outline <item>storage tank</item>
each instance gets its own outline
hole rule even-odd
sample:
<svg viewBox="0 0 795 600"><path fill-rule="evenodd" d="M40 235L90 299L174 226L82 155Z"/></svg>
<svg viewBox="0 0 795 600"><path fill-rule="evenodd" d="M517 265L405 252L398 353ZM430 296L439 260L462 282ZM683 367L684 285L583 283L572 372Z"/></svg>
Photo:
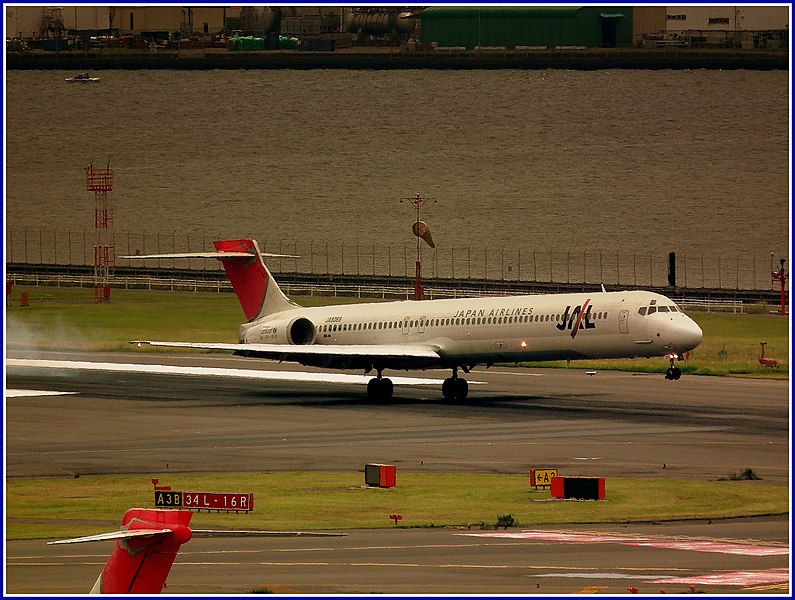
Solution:
<svg viewBox="0 0 795 600"><path fill-rule="evenodd" d="M278 20L280 16L279 7L273 9L269 7L257 6L244 6L241 10L240 16L241 24L241 28L245 31L253 31L265 33L271 31Z"/></svg>
<svg viewBox="0 0 795 600"><path fill-rule="evenodd" d="M346 31L350 33L362 33L372 35L379 35L393 33L393 32L405 34L412 33L415 29L417 19L411 18L411 13L405 12L353 12L346 15Z"/></svg>

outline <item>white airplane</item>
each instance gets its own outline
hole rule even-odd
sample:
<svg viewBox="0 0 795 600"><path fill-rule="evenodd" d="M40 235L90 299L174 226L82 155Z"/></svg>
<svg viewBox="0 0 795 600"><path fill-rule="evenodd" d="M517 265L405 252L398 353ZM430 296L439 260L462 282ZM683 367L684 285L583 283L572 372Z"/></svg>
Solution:
<svg viewBox="0 0 795 600"><path fill-rule="evenodd" d="M386 400L392 397L393 383L381 374L386 370L449 368L453 373L442 385L442 395L449 400L463 400L468 394L468 382L458 374L460 368L466 374L477 365L517 362L666 356L670 362L665 379L679 380L682 371L673 364L702 341L702 330L670 299L658 293L639 291L552 294L463 299L414 300L319 307L301 307L285 296L268 270L255 239L214 241L216 252L121 257L126 258L214 258L221 261L248 321L240 326L238 344L147 341L130 342L141 345L233 351L236 355L286 361L333 369L363 369L365 374L375 369L377 375L368 383L368 398Z"/></svg>

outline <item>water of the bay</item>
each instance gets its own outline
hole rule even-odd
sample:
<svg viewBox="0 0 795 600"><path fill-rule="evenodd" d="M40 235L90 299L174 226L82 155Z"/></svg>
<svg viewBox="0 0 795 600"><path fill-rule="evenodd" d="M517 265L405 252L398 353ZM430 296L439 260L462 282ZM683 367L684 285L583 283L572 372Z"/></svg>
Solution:
<svg viewBox="0 0 795 600"><path fill-rule="evenodd" d="M89 230L94 226L95 196L86 190L85 164L114 169L114 186L109 198L116 232L171 232L229 236L252 236L265 243L280 240L358 240L366 244L410 244L414 207L399 200L419 194L438 199L421 210L439 248L471 244L514 249L748 255L789 257L789 74L785 71L645 70L566 71L558 70L436 71L263 70L143 71L95 71L100 84L67 84L64 71L10 71L6 73L6 229Z"/></svg>

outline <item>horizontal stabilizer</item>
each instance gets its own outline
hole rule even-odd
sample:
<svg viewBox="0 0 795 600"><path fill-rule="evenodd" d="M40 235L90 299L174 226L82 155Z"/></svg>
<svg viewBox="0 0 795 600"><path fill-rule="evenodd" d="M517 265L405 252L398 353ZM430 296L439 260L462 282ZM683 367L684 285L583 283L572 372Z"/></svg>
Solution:
<svg viewBox="0 0 795 600"><path fill-rule="evenodd" d="M155 537L172 533L172 529L138 529L134 530L124 530L63 540L47 541L48 545L79 543L99 541L116 540L121 539Z"/></svg>
<svg viewBox="0 0 795 600"><path fill-rule="evenodd" d="M177 259L204 258L219 259L242 258L253 258L257 254L246 252L210 252L188 253L157 254L151 255L128 255L117 257L124 259ZM297 255L262 253L261 256L268 258L301 258Z"/></svg>

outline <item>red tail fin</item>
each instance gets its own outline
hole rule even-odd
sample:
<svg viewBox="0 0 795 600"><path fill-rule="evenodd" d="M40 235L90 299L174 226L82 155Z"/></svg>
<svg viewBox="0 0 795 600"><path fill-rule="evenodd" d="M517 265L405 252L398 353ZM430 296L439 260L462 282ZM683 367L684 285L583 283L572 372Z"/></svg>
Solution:
<svg viewBox="0 0 795 600"><path fill-rule="evenodd" d="M236 255L229 258L219 258L223 265L228 277L239 300L247 319L250 321L261 316L297 307L281 291L264 264L256 240L247 239L239 240L225 240L213 242L218 253L228 252L233 253L247 252L251 257Z"/></svg>
<svg viewBox="0 0 795 600"><path fill-rule="evenodd" d="M148 536L142 533L140 537L129 537L118 540L92 592L107 594L147 594L160 593L181 545L191 539L192 533L188 526L192 515L190 511L155 509L129 509L121 521L121 529L129 532L146 530L153 533Z"/></svg>

